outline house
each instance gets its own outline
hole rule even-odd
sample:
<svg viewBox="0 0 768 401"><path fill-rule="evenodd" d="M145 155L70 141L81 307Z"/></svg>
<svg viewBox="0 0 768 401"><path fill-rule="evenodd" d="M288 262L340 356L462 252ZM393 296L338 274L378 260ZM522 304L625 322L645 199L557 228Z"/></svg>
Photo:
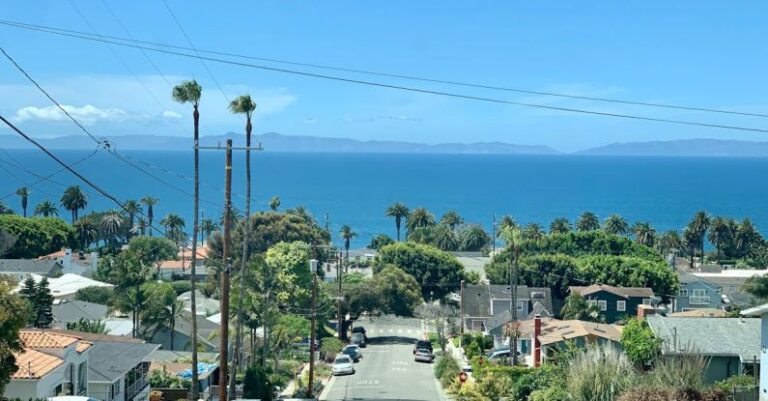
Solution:
<svg viewBox="0 0 768 401"><path fill-rule="evenodd" d="M461 291L460 300L464 330L488 333L491 328L489 324L496 325L492 328L498 328L500 323L511 320L510 310L512 306L510 293L512 289L507 285L494 285L483 284L479 285L467 285ZM534 308L541 314L553 315L552 300L550 288L529 287L521 285L517 287L516 304L518 320L532 319ZM493 317L505 313L509 313L509 320L505 316Z"/></svg>
<svg viewBox="0 0 768 401"><path fill-rule="evenodd" d="M192 342L191 315L185 311L176 322L173 339L173 344L171 344L171 334L169 329L161 329L156 332L151 339L151 342L160 344L164 350L183 350L187 351L191 350ZM217 335L220 329L220 325L209 320L203 315L196 315L198 334L198 341L199 351L208 352L212 352L217 351L219 346L218 341L212 338Z"/></svg>
<svg viewBox="0 0 768 401"><path fill-rule="evenodd" d="M63 267L60 262L53 260L15 259L0 259L0 275L7 275L21 282L29 275L34 275L43 276L51 278L63 275Z"/></svg>
<svg viewBox="0 0 768 401"><path fill-rule="evenodd" d="M220 301L212 298L206 297L200 290L196 290L196 313L199 315L203 315L208 316L219 312L220 308ZM183 309L187 312L191 313L191 291L188 291L179 295L176 299L183 302Z"/></svg>
<svg viewBox="0 0 768 401"><path fill-rule="evenodd" d="M91 321L102 320L106 318L108 313L108 308L104 305L89 302L74 300L69 300L55 299L52 306L52 311L54 319L53 324L54 328L66 329L67 324L77 322L81 319Z"/></svg>
<svg viewBox="0 0 768 401"><path fill-rule="evenodd" d="M600 311L605 317L606 323L614 323L636 313L639 305L650 305L654 294L652 289L641 287L618 287L602 284L594 284L589 286L569 286L569 292L580 294L586 299L589 304L597 305Z"/></svg>
<svg viewBox="0 0 768 401"><path fill-rule="evenodd" d="M655 336L663 341L662 350L663 355L674 355L695 353L707 357L709 361L707 369L704 375L706 383L711 383L735 375L747 374L753 372L761 354L760 337L760 319L728 318L667 317L657 316L648 316L646 320Z"/></svg>
<svg viewBox="0 0 768 401"><path fill-rule="evenodd" d="M723 302L721 296L721 286L688 272L680 271L678 273L680 284L678 295L674 300L673 310L676 312L683 312L696 309L717 309L723 307Z"/></svg>
<svg viewBox="0 0 768 401"><path fill-rule="evenodd" d="M524 357L525 363L530 366L537 366L549 359L553 359L567 343L583 348L589 345L610 343L619 345L621 337L622 327L616 325L575 320L559 320L551 318L537 316L532 319L520 322L517 326L518 336L518 349Z"/></svg>
<svg viewBox="0 0 768 401"><path fill-rule="evenodd" d="M680 312L676 312L669 314L669 317L698 317L721 318L728 316L728 312L721 309L716 309L704 308L702 309L693 309L686 311Z"/></svg>
<svg viewBox="0 0 768 401"><path fill-rule="evenodd" d="M24 349L20 352L14 352L18 370L10 376L10 380L2 396L8 398L44 398L61 395L87 395L88 389L89 352L93 344L78 336L61 334L37 330L20 330L20 338Z"/></svg>
<svg viewBox="0 0 768 401"><path fill-rule="evenodd" d="M185 351L175 351L157 350L144 359L150 363L150 372L157 370L164 371L169 374L174 375L187 380L191 380L191 352ZM201 399L207 400L217 396L214 390L219 382L218 353L213 353L199 352L198 358L199 395Z"/></svg>
<svg viewBox="0 0 768 401"><path fill-rule="evenodd" d="M46 255L39 257L38 260L52 260L60 262L63 269L63 273L69 273L88 276L97 269L99 260L98 253L94 252L89 253L79 252L74 255L72 249L68 248L63 248L62 250Z"/></svg>
<svg viewBox="0 0 768 401"><path fill-rule="evenodd" d="M758 343L760 352L759 356L760 360L759 381L759 401L768 401L768 304L764 304L741 311L741 316L760 318L759 332L760 342Z"/></svg>
<svg viewBox="0 0 768 401"><path fill-rule="evenodd" d="M148 399L150 388L148 377L150 363L144 360L161 345L141 342L107 341L94 341L94 345L91 351L91 360L88 396L104 401L142 401Z"/></svg>
<svg viewBox="0 0 768 401"><path fill-rule="evenodd" d="M51 295L56 299L74 300L77 291L83 288L96 286L97 287L114 287L113 285L88 278L75 274L65 274L59 277L48 279ZM35 274L30 274L36 283L42 279L42 276ZM23 282L20 282L16 290L17 291L23 287Z"/></svg>
<svg viewBox="0 0 768 401"><path fill-rule="evenodd" d="M169 281L176 280L189 280L191 276L191 261L181 259L183 260L167 260L158 262L157 269L158 275L161 279ZM198 281L204 281L207 277L208 271L204 261L199 259L196 263L196 267L195 276Z"/></svg>

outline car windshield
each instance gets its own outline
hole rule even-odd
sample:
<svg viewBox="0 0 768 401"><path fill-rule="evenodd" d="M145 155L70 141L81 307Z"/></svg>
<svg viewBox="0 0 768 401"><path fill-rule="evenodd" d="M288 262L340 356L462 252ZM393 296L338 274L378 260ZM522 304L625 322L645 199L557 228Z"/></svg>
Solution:
<svg viewBox="0 0 768 401"><path fill-rule="evenodd" d="M334 360L334 364L341 364L350 363L350 358L346 356L339 356Z"/></svg>
<svg viewBox="0 0 768 401"><path fill-rule="evenodd" d="M430 354L430 351L427 349L422 348L417 350L418 353L426 354Z"/></svg>

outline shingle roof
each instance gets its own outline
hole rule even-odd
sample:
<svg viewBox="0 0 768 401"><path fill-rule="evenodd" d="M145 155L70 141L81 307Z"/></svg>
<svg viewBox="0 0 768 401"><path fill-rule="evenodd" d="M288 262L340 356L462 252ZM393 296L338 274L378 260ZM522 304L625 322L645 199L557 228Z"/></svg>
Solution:
<svg viewBox="0 0 768 401"><path fill-rule="evenodd" d="M664 341L663 351L667 353L685 352L693 350L704 355L727 355L738 356L743 360L751 360L756 356L760 356L761 349L760 332L760 319L675 317L648 316L646 319L655 335Z"/></svg>
<svg viewBox="0 0 768 401"><path fill-rule="evenodd" d="M721 309L705 308L701 309L694 309L686 311L673 313L668 316L671 317L702 317L721 318L726 316L727 312Z"/></svg>
<svg viewBox="0 0 768 401"><path fill-rule="evenodd" d="M616 342L620 341L622 328L623 327L615 325L582 321L578 320L568 320L562 321L553 319L548 321L542 321L542 334L538 337L542 345L546 345L560 342L566 340L588 336L594 336L610 340Z"/></svg>
<svg viewBox="0 0 768 401"><path fill-rule="evenodd" d="M57 302L55 300L52 309L53 315L55 321L62 323L76 322L80 319L91 320L101 320L105 318L108 312L107 306L90 302L80 301L66 301Z"/></svg>
<svg viewBox="0 0 768 401"><path fill-rule="evenodd" d="M149 355L161 346L157 344L99 341L94 344L89 354L89 381L112 383L124 375L130 370L143 361Z"/></svg>
<svg viewBox="0 0 768 401"><path fill-rule="evenodd" d="M74 344L77 343L80 338L75 336L61 334L45 331L22 330L19 334L20 337L25 346L31 348L65 348Z"/></svg>
<svg viewBox="0 0 768 401"><path fill-rule="evenodd" d="M125 336L79 332L74 330L52 329L47 332L79 337L83 340L90 342L97 342L101 341L112 342L143 343L143 340Z"/></svg>
<svg viewBox="0 0 768 401"><path fill-rule="evenodd" d="M0 272L27 273L33 273L43 275L48 275L57 270L62 269L61 265L58 261L54 260L21 259L0 259Z"/></svg>
<svg viewBox="0 0 768 401"><path fill-rule="evenodd" d="M491 317L490 309L491 299L510 299L510 286L506 285L482 285L469 285L464 288L464 298L463 303L464 313L467 316L484 317ZM523 285L517 286L518 299L527 299L533 302L534 306L537 301L546 309L552 312L552 300L550 288L530 287ZM542 295L542 298L532 299L532 295Z"/></svg>
<svg viewBox="0 0 768 401"><path fill-rule="evenodd" d="M612 293L616 295L628 298L632 297L649 298L654 296L652 289L643 287L618 287L602 284L593 284L589 286L570 286L569 288L571 292L577 292L583 296L587 296L602 291Z"/></svg>
<svg viewBox="0 0 768 401"><path fill-rule="evenodd" d="M60 358L40 352L30 348L26 348L21 353L14 353L16 360L16 364L19 368L16 372L11 375L11 379L37 379L42 377L49 373L65 362Z"/></svg>

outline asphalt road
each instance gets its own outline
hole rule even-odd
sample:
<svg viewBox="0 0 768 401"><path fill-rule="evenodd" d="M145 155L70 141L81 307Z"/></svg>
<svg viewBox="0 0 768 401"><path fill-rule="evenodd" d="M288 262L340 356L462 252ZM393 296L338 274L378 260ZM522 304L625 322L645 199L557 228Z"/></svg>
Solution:
<svg viewBox="0 0 768 401"><path fill-rule="evenodd" d="M356 374L345 376L337 376L331 379L327 388L321 395L320 400L398 400L439 401L443 399L433 372L433 364L415 362L412 352L414 340L422 338L423 330L421 320L389 317L381 317L376 319L356 322L356 326L362 326L366 328L369 344L363 351L363 358L355 366Z"/></svg>

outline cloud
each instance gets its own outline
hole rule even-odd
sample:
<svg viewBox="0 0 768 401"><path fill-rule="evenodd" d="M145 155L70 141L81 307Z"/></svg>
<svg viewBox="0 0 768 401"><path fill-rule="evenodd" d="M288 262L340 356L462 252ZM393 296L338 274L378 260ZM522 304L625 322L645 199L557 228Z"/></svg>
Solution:
<svg viewBox="0 0 768 401"><path fill-rule="evenodd" d="M129 116L129 113L119 108L101 108L88 104L80 107L69 105L62 105L62 108L69 114L77 120L86 125L92 125L97 122L113 122L126 120ZM15 120L19 122L33 121L58 122L70 120L63 111L54 105L45 107L27 106L20 109L16 112Z"/></svg>
<svg viewBox="0 0 768 401"><path fill-rule="evenodd" d="M180 119L182 118L182 114L179 113L174 111L169 110L165 110L162 114L163 117L169 119Z"/></svg>

